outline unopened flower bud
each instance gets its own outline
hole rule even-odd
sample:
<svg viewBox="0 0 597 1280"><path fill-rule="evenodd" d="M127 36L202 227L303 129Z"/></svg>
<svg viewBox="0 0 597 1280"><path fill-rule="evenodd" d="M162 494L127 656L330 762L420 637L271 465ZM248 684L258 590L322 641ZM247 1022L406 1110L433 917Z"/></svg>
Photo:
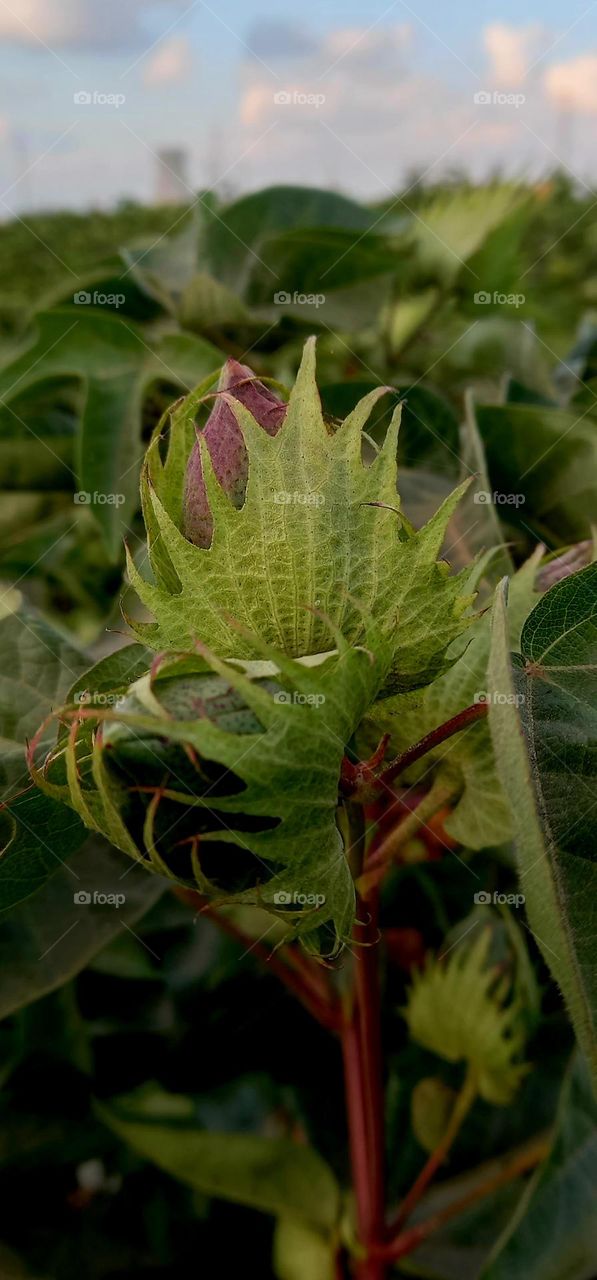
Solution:
<svg viewBox="0 0 597 1280"><path fill-rule="evenodd" d="M203 432L218 481L237 507L242 506L248 475L248 460L244 441L233 411L223 396L219 394ZM276 434L284 419L287 405L260 382L250 368L230 358L223 368L217 392L228 392L251 412L257 423L271 436ZM201 547L209 547L213 524L203 474L199 439L190 454L186 472L183 508L183 532L190 541Z"/></svg>

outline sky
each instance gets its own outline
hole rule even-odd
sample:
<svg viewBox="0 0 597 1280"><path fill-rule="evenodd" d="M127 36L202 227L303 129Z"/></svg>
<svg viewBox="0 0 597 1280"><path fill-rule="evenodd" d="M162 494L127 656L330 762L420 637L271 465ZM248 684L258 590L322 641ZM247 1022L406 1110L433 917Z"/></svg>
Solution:
<svg viewBox="0 0 597 1280"><path fill-rule="evenodd" d="M304 0L293 6L280 0L9 0L0 0L0 218L47 209L111 208L124 198L153 202L160 182L175 180L157 156L167 148L184 152L178 188L183 196L209 186L228 197L279 181L329 187L366 199L382 199L421 173L429 182L460 170L478 180L497 170L516 177L537 177L560 163L581 185L595 183L597 162L597 0L528 0L524 7L512 0L393 0Z"/></svg>

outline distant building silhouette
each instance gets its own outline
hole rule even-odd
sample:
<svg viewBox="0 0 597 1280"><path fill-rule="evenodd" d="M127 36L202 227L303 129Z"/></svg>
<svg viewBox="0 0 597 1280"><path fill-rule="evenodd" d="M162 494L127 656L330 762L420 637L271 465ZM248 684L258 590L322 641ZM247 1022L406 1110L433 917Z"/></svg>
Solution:
<svg viewBox="0 0 597 1280"><path fill-rule="evenodd" d="M158 204L183 204L188 202L191 192L188 181L187 170L188 155L185 149L173 147L160 149L157 154L155 198Z"/></svg>

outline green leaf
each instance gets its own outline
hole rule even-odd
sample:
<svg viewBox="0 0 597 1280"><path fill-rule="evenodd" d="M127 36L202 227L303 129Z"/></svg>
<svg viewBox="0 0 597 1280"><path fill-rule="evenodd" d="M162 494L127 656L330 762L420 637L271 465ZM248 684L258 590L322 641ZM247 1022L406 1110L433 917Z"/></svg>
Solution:
<svg viewBox="0 0 597 1280"><path fill-rule="evenodd" d="M183 327L199 334L212 333L231 327L261 325L235 294L220 282L205 273L197 273L191 278L182 295L179 310L180 322Z"/></svg>
<svg viewBox="0 0 597 1280"><path fill-rule="evenodd" d="M25 746L52 712L64 703L72 680L87 665L84 656L71 643L32 612L25 609L0 620L0 775L4 805L0 812L0 912L30 897L65 863L86 837L85 827L74 814L67 814L61 804L31 788L25 756ZM54 726L47 724L41 736L39 744L47 749L55 736Z"/></svg>
<svg viewBox="0 0 597 1280"><path fill-rule="evenodd" d="M282 1138L268 1138L255 1134L206 1131L197 1125L193 1100L179 1095L169 1095L155 1088L135 1097L114 1100L109 1106L98 1104L98 1113L107 1125L138 1152L171 1175L204 1194L237 1202L270 1214L293 1215L324 1230L331 1230L337 1222L339 1210L339 1193L336 1181L327 1164L313 1149Z"/></svg>
<svg viewBox="0 0 597 1280"><path fill-rule="evenodd" d="M118 697L126 692L131 684L145 674L154 656L140 644L130 644L106 656L90 668L88 662L82 675L68 689L68 702L87 704L87 693L94 698L99 705L105 705L104 696L110 694L107 705L111 705Z"/></svg>
<svg viewBox="0 0 597 1280"><path fill-rule="evenodd" d="M520 654L510 659L504 584L497 592L489 673L490 723L498 773L510 804L521 879L529 922L546 962L562 990L578 1038L597 1081L597 1050L595 1027L597 1008L597 963L596 920L597 867L595 857L597 726L595 679L597 656L597 565L591 565L551 587L531 613L521 631Z"/></svg>
<svg viewBox="0 0 597 1280"><path fill-rule="evenodd" d="M485 187L475 187L444 191L433 197L421 208L413 230L413 235L421 261L427 270L432 270L447 283L451 283L459 273L464 264L478 252L490 235L506 221L522 203L527 204L529 199L522 190L511 184L496 184ZM469 282L471 294L487 287L472 269L463 276Z"/></svg>
<svg viewBox="0 0 597 1280"><path fill-rule="evenodd" d="M332 1239L305 1222L288 1216L281 1216L277 1222L274 1236L273 1255L273 1267L278 1280L334 1280L335 1273L334 1264L336 1250Z"/></svg>
<svg viewBox="0 0 597 1280"><path fill-rule="evenodd" d="M297 186L280 186L269 188L244 197L224 208L212 209L204 203L202 207L203 228L201 234L202 250L213 273L231 288L244 293L248 277L261 256L261 243L263 238L275 232L304 228L337 228L341 231L366 232L379 217L377 213L353 201L329 191ZM287 286L270 272L271 292Z"/></svg>
<svg viewBox="0 0 597 1280"><path fill-rule="evenodd" d="M0 967L3 977L0 993L0 1017L3 1018L60 986L74 976L106 945L137 922L164 892L167 882L133 867L104 842L93 839L71 857L68 864L58 870L34 897L23 903L0 921ZM89 893L124 894L127 901L117 907L107 904L75 904L74 895L82 890Z"/></svg>
<svg viewBox="0 0 597 1280"><path fill-rule="evenodd" d="M66 812L63 805L30 787L26 793L10 801L6 807L0 810L0 912L6 911L36 893L67 861L86 839L87 833L83 824L74 812Z"/></svg>
<svg viewBox="0 0 597 1280"><path fill-rule="evenodd" d="M559 1104L554 1143L548 1158L525 1189L512 1218L496 1245L489 1262L482 1272L479 1280L576 1280L593 1280L597 1250L597 1111L585 1060L578 1053L566 1076Z"/></svg>
<svg viewBox="0 0 597 1280"><path fill-rule="evenodd" d="M474 473L476 481L468 490L456 515L464 537L474 552L492 549L490 567L491 581L494 586L501 576L514 574L514 564L507 546L504 542L497 508L493 500L493 493L483 444L477 425L472 394L467 394L465 402L465 416L461 432L461 454L463 475Z"/></svg>
<svg viewBox="0 0 597 1280"><path fill-rule="evenodd" d="M102 496L90 506L104 533L108 547L115 554L137 503L138 474L141 462L141 410L145 393L151 382L167 380L188 391L200 377L221 363L220 353L204 340L186 335L165 335L152 348L135 325L110 314L89 313L86 308L73 307L40 314L23 351L0 371L0 398L7 406L43 378L79 379L84 388L79 445L78 484L81 491ZM52 458L48 443L42 444ZM31 440L32 450L40 444Z"/></svg>
<svg viewBox="0 0 597 1280"><path fill-rule="evenodd" d="M514 522L522 520L542 538L552 543L554 538L561 542L575 541L589 536L596 509L596 433L592 415L573 408L551 408L533 404L509 403L504 405L481 405L476 408L476 418L485 449L493 487L503 493L521 495L525 501L517 507L504 506L501 512Z"/></svg>
<svg viewBox="0 0 597 1280"><path fill-rule="evenodd" d="M311 326L334 326L354 331L375 323L384 304L389 305L394 277L400 268L401 260L388 238L370 233L360 239L347 229L312 227L263 236L259 243L259 258L252 258L244 295L248 303L274 320L286 315Z"/></svg>
<svg viewBox="0 0 597 1280"><path fill-rule="evenodd" d="M0 786L3 797L29 781L25 760L25 746L52 711L62 705L73 682L88 665L88 660L72 643L31 611L23 610L0 620ZM54 737L54 730L49 726L39 744L47 747Z"/></svg>

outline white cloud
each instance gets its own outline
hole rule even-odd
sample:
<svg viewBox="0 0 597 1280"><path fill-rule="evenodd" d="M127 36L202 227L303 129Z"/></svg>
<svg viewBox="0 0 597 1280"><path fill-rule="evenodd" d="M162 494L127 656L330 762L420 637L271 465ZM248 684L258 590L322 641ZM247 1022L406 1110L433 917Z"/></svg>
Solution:
<svg viewBox="0 0 597 1280"><path fill-rule="evenodd" d="M191 70L192 61L190 47L186 38L181 36L175 36L162 42L145 64L144 77L144 83L149 87L157 87L177 83L186 78Z"/></svg>
<svg viewBox="0 0 597 1280"><path fill-rule="evenodd" d="M349 60L353 66L357 64L388 71L396 70L396 58L410 48L413 36L412 27L408 24L396 24L388 27L362 28L342 28L330 31L324 39L322 49L322 56L329 59L329 63L333 64L338 60Z"/></svg>
<svg viewBox="0 0 597 1280"><path fill-rule="evenodd" d="M164 5L159 6L156 0L78 0L2 0L0 7L0 38L40 49L44 44L52 49L69 48L88 51L123 50L136 49L146 41L148 46L153 42L151 16L159 16L161 9L164 26L171 24L172 16L166 22L163 18ZM167 9L184 11L184 0L166 0Z"/></svg>
<svg viewBox="0 0 597 1280"><path fill-rule="evenodd" d="M339 186L364 194L381 196L394 189L404 172L432 164L469 124L473 96L412 69L410 29L404 26L374 29L346 28L327 33L311 56L278 59L275 64L278 80L248 58L243 68L243 85L239 108L240 130L234 133L234 152L246 155L234 168L233 181L244 188L274 181Z"/></svg>
<svg viewBox="0 0 597 1280"><path fill-rule="evenodd" d="M497 172L534 179L550 166L558 142L542 79L535 75L522 103L502 102L479 106L474 101L475 86L466 78L445 78L423 70L418 46L425 38L417 31L417 47L412 50L413 35L407 26L378 27L373 30L346 27L327 32L312 49L303 32L305 54L285 49L268 64L276 69L277 79L250 57L243 60L238 118L227 131L227 160L232 162L230 180L237 190L253 189L265 183L288 182L337 187L367 197L384 197L414 172L427 172L430 182L460 170L479 180ZM548 42L547 32L539 24L518 28L493 23L481 33L492 65L484 88L496 87L504 95L513 89ZM579 174L595 151L586 142ZM312 99L321 95L326 99L316 105ZM287 101L275 101L282 90Z"/></svg>
<svg viewBox="0 0 597 1280"><path fill-rule="evenodd" d="M490 60L489 73L492 82L504 87L519 85L525 77L530 66L537 54L544 35L543 28L538 24L532 24L525 27L516 27L501 23L492 23L483 30L483 43Z"/></svg>
<svg viewBox="0 0 597 1280"><path fill-rule="evenodd" d="M558 107L593 114L597 113L597 53L587 53L565 62L555 64L546 71L544 78L545 88L548 96Z"/></svg>

